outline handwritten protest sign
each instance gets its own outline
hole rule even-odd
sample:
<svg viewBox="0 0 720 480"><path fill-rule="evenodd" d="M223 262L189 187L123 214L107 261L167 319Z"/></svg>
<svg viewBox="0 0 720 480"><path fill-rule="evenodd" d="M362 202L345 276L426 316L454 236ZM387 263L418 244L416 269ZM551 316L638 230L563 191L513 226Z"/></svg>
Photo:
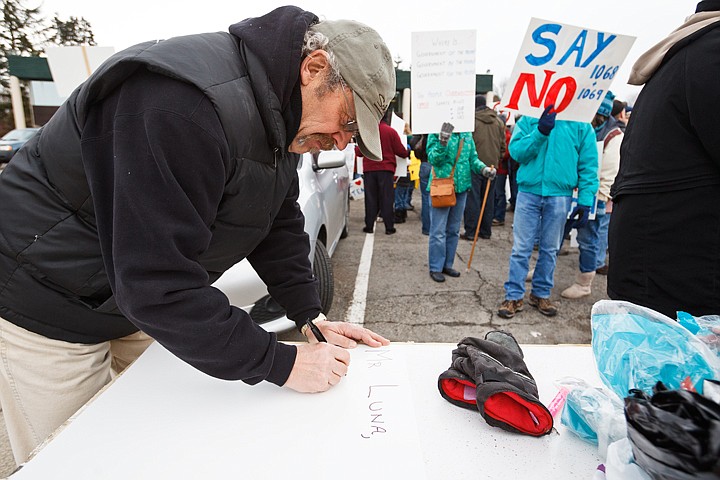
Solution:
<svg viewBox="0 0 720 480"><path fill-rule="evenodd" d="M422 479L426 478L421 452L417 422L412 400L413 391L410 385L406 350L394 346L387 348L359 348L353 353L352 372L348 372L348 381L337 389L346 401L338 402L338 412L346 421L344 425L336 425L335 441L345 446L359 458L371 459L375 465L381 465L385 469L394 464L402 465L402 470L383 477ZM329 471L336 473L347 467L347 460L343 455L334 456L337 466Z"/></svg>
<svg viewBox="0 0 720 480"><path fill-rule="evenodd" d="M114 48L110 47L84 46L64 46L62 47L48 48L45 52L58 96L65 99L83 82L108 58L114 54Z"/></svg>
<svg viewBox="0 0 720 480"><path fill-rule="evenodd" d="M515 65L512 76L501 103L503 109L515 110L524 115L539 117L546 106L554 104L558 119L590 122L634 42L634 37L599 31L532 18Z"/></svg>
<svg viewBox="0 0 720 480"><path fill-rule="evenodd" d="M404 133L405 121L393 112L391 122L391 127L397 132L401 142L403 145L407 145L407 135ZM398 156L396 156L396 169L394 175L396 177L406 177L408 170L408 166L409 160Z"/></svg>
<svg viewBox="0 0 720 480"><path fill-rule="evenodd" d="M476 45L476 30L471 30L457 31L412 32L412 63L411 76L412 90L411 109L412 113L411 126L414 134L427 133L438 133L443 122L453 123L456 132L474 131L474 101L476 81L475 63Z"/></svg>

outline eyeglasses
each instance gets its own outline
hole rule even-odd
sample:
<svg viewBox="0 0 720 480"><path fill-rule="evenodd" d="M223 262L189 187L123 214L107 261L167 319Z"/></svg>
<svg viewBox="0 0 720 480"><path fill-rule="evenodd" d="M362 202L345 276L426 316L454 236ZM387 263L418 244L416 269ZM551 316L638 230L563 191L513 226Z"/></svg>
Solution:
<svg viewBox="0 0 720 480"><path fill-rule="evenodd" d="M350 133L357 137L360 135L359 130L359 126L356 119L350 115L350 107L348 99L345 91L348 87L344 80L341 79L341 89L346 106L346 110L350 119L344 124L342 126L343 131Z"/></svg>

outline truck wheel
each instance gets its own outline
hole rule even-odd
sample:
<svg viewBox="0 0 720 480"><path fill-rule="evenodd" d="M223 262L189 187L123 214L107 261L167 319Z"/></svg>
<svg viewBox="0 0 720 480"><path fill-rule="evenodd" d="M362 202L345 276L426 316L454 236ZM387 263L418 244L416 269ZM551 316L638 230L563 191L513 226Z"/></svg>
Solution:
<svg viewBox="0 0 720 480"><path fill-rule="evenodd" d="M318 282L318 288L322 312L327 315L332 305L334 292L334 279L331 260L323 243L318 240L315 247L313 266L313 272Z"/></svg>

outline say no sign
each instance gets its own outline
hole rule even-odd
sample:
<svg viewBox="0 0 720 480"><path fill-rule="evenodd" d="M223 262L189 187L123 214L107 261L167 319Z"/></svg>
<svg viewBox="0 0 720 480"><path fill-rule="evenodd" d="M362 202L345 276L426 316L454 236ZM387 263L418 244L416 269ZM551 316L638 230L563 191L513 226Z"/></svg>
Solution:
<svg viewBox="0 0 720 480"><path fill-rule="evenodd" d="M539 117L546 106L554 104L558 119L590 122L633 44L635 37L604 32L532 18L526 34L509 83L501 103L501 108L513 110L524 115Z"/></svg>

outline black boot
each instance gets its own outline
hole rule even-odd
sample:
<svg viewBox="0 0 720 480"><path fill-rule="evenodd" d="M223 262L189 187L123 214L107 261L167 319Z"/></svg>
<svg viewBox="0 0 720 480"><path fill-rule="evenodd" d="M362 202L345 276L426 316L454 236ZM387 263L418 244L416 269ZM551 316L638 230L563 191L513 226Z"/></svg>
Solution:
<svg viewBox="0 0 720 480"><path fill-rule="evenodd" d="M405 223L406 215L406 210L395 210L394 215L394 223L398 224L403 223Z"/></svg>

